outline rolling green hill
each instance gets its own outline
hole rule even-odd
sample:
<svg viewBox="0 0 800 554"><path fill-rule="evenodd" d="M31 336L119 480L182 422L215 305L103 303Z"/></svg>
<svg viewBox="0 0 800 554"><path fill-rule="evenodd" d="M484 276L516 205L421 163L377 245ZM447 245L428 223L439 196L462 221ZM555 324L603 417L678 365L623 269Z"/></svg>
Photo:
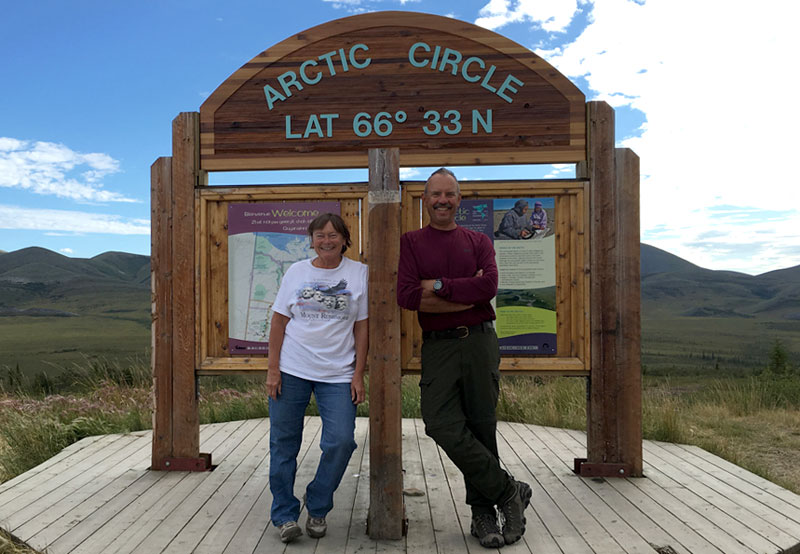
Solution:
<svg viewBox="0 0 800 554"><path fill-rule="evenodd" d="M26 373L55 372L71 364L100 359L124 362L129 358L148 358L150 341L150 257L110 251L90 259L73 259L39 247L0 254L0 369L18 367ZM662 250L643 244L641 248L643 363L648 373L743 373L764 365L776 338L782 340L796 366L800 361L800 266L753 276L734 272L707 270Z"/></svg>
<svg viewBox="0 0 800 554"><path fill-rule="evenodd" d="M130 358L149 356L147 350L150 343L150 257L118 252L108 252L90 259L70 258L42 248L27 248L0 255L0 367L20 368L24 373L56 373L72 364L85 364L86 359L124 362Z"/></svg>
<svg viewBox="0 0 800 554"><path fill-rule="evenodd" d="M707 270L661 250L645 244L641 246L643 363L649 371L658 373L703 372L740 372L764 365L775 340L779 339L792 354L796 365L800 351L800 266L753 276L736 272Z"/></svg>

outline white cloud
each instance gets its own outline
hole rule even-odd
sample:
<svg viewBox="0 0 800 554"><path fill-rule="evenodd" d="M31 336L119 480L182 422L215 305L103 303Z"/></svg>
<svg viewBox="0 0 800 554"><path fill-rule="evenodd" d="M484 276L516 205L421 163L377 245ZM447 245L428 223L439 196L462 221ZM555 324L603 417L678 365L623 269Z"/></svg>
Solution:
<svg viewBox="0 0 800 554"><path fill-rule="evenodd" d="M7 137L0 137L0 187L24 189L37 194L66 198L80 202L138 202L119 193L103 190L102 178L120 171L119 162L106 154L102 153L80 153L72 150L65 145L39 141L25 141Z"/></svg>
<svg viewBox="0 0 800 554"><path fill-rule="evenodd" d="M480 11L480 17L474 22L478 25L491 29L497 29L509 23L523 22L531 23L547 32L565 32L578 9L578 0L491 0Z"/></svg>
<svg viewBox="0 0 800 554"><path fill-rule="evenodd" d="M632 148L641 158L641 217L644 241L666 249L700 265L716 269L735 269L756 273L800 263L800 253L782 247L800 244L797 211L776 219L761 221L758 214L800 205L800 186L796 172L787 171L795 158L800 114L793 106L792 94L796 89L790 57L800 50L800 41L794 27L800 13L800 5L779 0L764 0L755 8L748 4L714 0L699 2L688 0L638 2L627 0L596 0L585 8L591 10L586 29L572 42L540 54L570 79L584 78L590 90L587 99L604 100L616 108L625 106L645 113L646 121L637 137L617 136L620 146ZM480 15L499 18L492 24L518 20L547 21L548 12L557 21L567 21L561 9L541 2L534 5L493 0ZM710 207L719 205L746 206L752 215L736 220L724 217ZM760 252L745 248L726 248L724 244L746 244L764 244ZM700 238L711 230L726 237L723 241L707 242ZM672 238L665 239L662 229L668 229Z"/></svg>
<svg viewBox="0 0 800 554"><path fill-rule="evenodd" d="M58 251L65 254L70 255L74 253L73 249L69 248L62 248Z"/></svg>
<svg viewBox="0 0 800 554"><path fill-rule="evenodd" d="M8 229L56 232L114 234L119 235L148 235L150 231L150 220L126 218L117 215L92 213L79 211L35 209L0 204L0 229Z"/></svg>
<svg viewBox="0 0 800 554"><path fill-rule="evenodd" d="M400 168L399 173L400 179L407 180L418 178L422 177L422 171L416 168Z"/></svg>

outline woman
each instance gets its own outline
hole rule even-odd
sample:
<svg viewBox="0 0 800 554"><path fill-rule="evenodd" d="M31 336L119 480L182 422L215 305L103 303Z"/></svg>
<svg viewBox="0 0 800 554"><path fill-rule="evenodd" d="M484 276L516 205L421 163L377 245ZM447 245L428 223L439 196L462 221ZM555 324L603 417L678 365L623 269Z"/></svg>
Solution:
<svg viewBox="0 0 800 554"><path fill-rule="evenodd" d="M314 539L324 536L327 529L325 518L333 506L333 495L340 482L356 444L354 440L356 406L365 400L364 375L368 346L367 293L367 266L342 256L351 243L348 228L340 216L328 213L320 215L311 222L308 231L316 257L293 264L284 275L274 304L270 330L267 386L270 420L270 486L273 498L270 520L279 531L281 542L288 543L303 534L299 526L300 501L294 496L296 460L301 444L305 410L314 392L322 422L321 458L313 481L307 486L305 497L308 514L305 531Z"/></svg>

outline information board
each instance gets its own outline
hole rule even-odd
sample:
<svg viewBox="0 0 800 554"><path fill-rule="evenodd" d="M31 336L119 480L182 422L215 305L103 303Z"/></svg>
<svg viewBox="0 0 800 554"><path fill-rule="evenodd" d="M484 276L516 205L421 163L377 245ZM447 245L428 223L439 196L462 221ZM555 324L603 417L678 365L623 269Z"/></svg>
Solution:
<svg viewBox="0 0 800 554"><path fill-rule="evenodd" d="M497 318L495 325L502 355L557 354L556 280L555 231L555 198L517 198L462 200L456 220L458 224L485 234L493 240L499 276L498 293L493 302Z"/></svg>
<svg viewBox="0 0 800 554"><path fill-rule="evenodd" d="M321 213L340 213L340 203L329 202L295 202L230 204L228 210L228 265L229 329L229 352L233 355L246 355L267 354L272 305L285 272L294 262L313 257L315 253L311 247L307 231L309 223Z"/></svg>

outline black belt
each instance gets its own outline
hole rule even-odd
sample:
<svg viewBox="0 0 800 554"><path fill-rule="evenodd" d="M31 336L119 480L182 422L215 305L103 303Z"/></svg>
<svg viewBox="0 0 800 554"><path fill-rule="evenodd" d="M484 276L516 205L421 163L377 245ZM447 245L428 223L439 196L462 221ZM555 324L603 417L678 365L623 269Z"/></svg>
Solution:
<svg viewBox="0 0 800 554"><path fill-rule="evenodd" d="M462 339L467 338L471 333L486 332L494 328L491 321L485 321L472 326L460 326L449 329L429 331L423 331L423 340L434 339Z"/></svg>

